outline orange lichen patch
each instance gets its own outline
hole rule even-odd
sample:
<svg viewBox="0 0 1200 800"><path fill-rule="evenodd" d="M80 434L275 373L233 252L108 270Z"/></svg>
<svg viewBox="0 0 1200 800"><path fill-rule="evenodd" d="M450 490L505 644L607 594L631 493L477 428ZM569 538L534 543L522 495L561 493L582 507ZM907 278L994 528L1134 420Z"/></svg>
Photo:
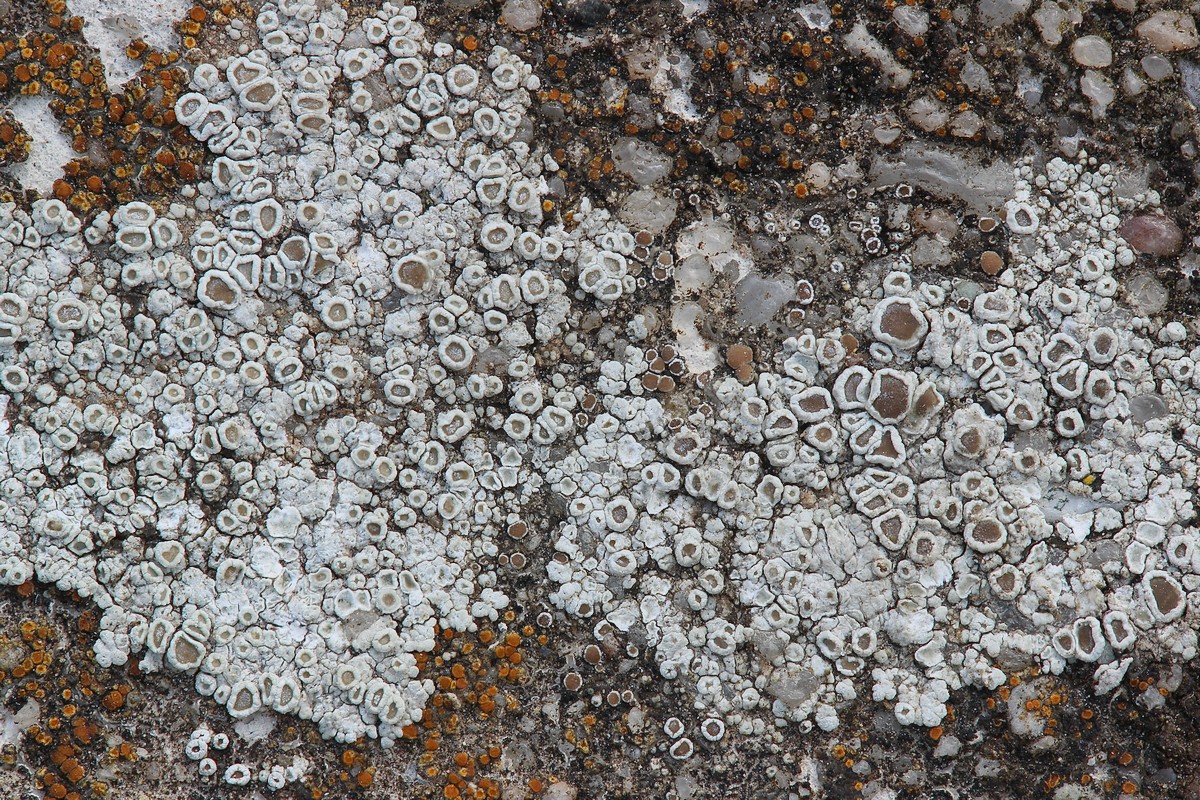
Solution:
<svg viewBox="0 0 1200 800"><path fill-rule="evenodd" d="M119 692L114 690L106 694L101 702L105 709L109 711L116 711L123 707L125 702L125 696Z"/></svg>
<svg viewBox="0 0 1200 800"><path fill-rule="evenodd" d="M0 39L0 99L14 94L49 95L49 106L77 153L86 154L64 166L64 177L54 184L53 194L84 215L136 198L151 199L157 195L173 195L182 184L196 181L198 173L194 165L203 163L208 153L174 120L174 101L186 88L187 76L180 66L180 54L156 51L140 41L130 44L126 55L142 63L142 72L118 90L107 85L104 67L82 37L83 19L65 17L66 6L56 0L49 1L34 18L25 37ZM23 160L27 156L28 138L7 119L0 119L0 164ZM206 22L212 24L208 11L197 5L175 26L184 37L184 46L195 46ZM0 191L0 201L24 200L7 191Z"/></svg>
<svg viewBox="0 0 1200 800"><path fill-rule="evenodd" d="M90 744L99 733L100 729L96 723L82 719L73 720L72 733L76 740L81 744L86 745Z"/></svg>
<svg viewBox="0 0 1200 800"><path fill-rule="evenodd" d="M23 127L15 118L10 111L5 111L0 116L0 164L8 164L22 162L28 158L30 150L31 139Z"/></svg>
<svg viewBox="0 0 1200 800"><path fill-rule="evenodd" d="M65 777L72 783L77 783L81 781L85 774L85 770L75 758L69 758L64 761L60 767Z"/></svg>
<svg viewBox="0 0 1200 800"><path fill-rule="evenodd" d="M107 784L88 778L102 764L110 768L115 759L136 760L137 752L132 744L123 741L110 748L101 735L101 726L91 717L97 713L108 719L121 714L132 687L124 683L110 684L111 676L106 670L94 671L85 638L57 641L57 627L25 619L16 626L27 654L21 670L39 676L27 678L0 674L0 686L11 700L33 699L39 703L41 718L25 732L26 758L43 763L36 773L47 797L79 800L82 791L89 797L105 797L108 791ZM104 708L103 699L121 699L121 707L112 712ZM94 628L94 612L86 612L80 628ZM14 641L0 636L0 648ZM70 599L79 603L83 598L72 594ZM3 686L10 679L16 679L15 685ZM59 656L65 648L67 657Z"/></svg>
<svg viewBox="0 0 1200 800"><path fill-rule="evenodd" d="M442 796L473 798L499 798L502 785L483 773L495 766L502 753L500 746L492 745L481 751L447 745L459 738L464 730L467 715L477 715L471 730L478 734L481 726L521 707L516 691L528 680L521 664L526 656L522 646L538 632L533 625L515 625L516 615L510 611L505 613L500 627L465 633L435 628L435 649L429 653L415 654L422 677L432 679L437 689L423 713L419 724L407 726L401 732L406 741L420 740L419 761L429 778L443 776ZM541 644L548 643L548 637L537 637ZM504 730L502 722L495 732Z"/></svg>

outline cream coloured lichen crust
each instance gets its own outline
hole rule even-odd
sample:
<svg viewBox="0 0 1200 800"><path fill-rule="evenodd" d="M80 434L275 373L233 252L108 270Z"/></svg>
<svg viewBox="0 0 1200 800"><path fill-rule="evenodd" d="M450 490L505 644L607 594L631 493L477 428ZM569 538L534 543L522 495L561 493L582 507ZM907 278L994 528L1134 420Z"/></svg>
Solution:
<svg viewBox="0 0 1200 800"><path fill-rule="evenodd" d="M1153 229L1154 192L1119 199L1111 169L1088 158L1018 166L1004 215L1012 243L995 288L914 277L911 258L876 245L875 275L849 303L846 328L871 334L854 353L837 327L787 338L780 352L738 352L739 380L717 374L701 407L672 403L644 346L654 327L631 299L636 235L585 199L566 226L546 199L545 172L558 169L525 122L536 79L520 58L498 46L482 61L428 37L413 7L391 5L353 25L342 8L292 0L264 8L244 53L196 68L175 115L216 157L206 181L165 208L132 202L85 225L58 200L37 201L31 214L0 207L0 384L6 394L0 452L0 582L39 580L77 591L103 610L96 660L183 672L240 721L266 709L314 720L327 737L393 741L433 694L412 653L432 649L437 627L468 631L509 605L494 567L502 533L556 501L544 599L609 642L625 635L652 650L662 679L686 683L698 717L666 721L674 759L693 755L692 728L709 743L793 723L830 730L851 704L887 702L902 723L938 724L954 688L998 685L1013 665L1095 664L1098 686L1114 686L1134 647L1187 659L1196 656L1194 597L1200 560L1192 497L1197 460L1195 333L1178 322L1152 326L1153 279L1120 296L1136 254L1119 230ZM696 297L719 270L752 270L726 221L707 219L684 233ZM717 365L693 294L657 316L688 321L683 362ZM628 343L587 380L573 363L595 361L590 340ZM200 734L187 751L207 776L218 770ZM628 148L629 168L651 181L659 166ZM239 762L224 772L227 783L249 783L252 770ZM304 765L280 766L263 781L294 781ZM608 315L600 331L579 323L598 308ZM816 215L806 225L819 240L831 231Z"/></svg>
<svg viewBox="0 0 1200 800"><path fill-rule="evenodd" d="M1097 685L1112 690L1136 645L1189 660L1197 654L1194 622L1186 615L1188 592L1200 585L1192 504L1197 428L1188 422L1182 443L1171 439L1172 425L1194 417L1193 334L1177 322L1158 329L1136 293L1121 301L1118 277L1129 274L1137 254L1118 233L1118 218L1144 219L1160 201L1152 191L1119 200L1112 170L1083 154L1076 164L1054 159L1041 172L1022 164L1004 214L1012 238L1006 268L994 290L956 279L918 280L905 253L877 260L878 279L848 301L847 330L870 332L857 352L848 352L841 328L793 337L762 360L756 381L716 380L707 407L681 418L634 391L648 365L637 347L603 365L597 390L604 413L585 432L585 445L545 473L551 490L572 497L548 571L560 588L550 597L567 611L604 617L608 634L633 631L654 648L662 677L694 684L696 706L749 734L789 721L830 730L862 692L890 704L900 722L934 726L944 718L949 692L968 684L994 689L1020 664L1060 672L1070 660L1098 664Z"/></svg>
<svg viewBox="0 0 1200 800"><path fill-rule="evenodd" d="M315 719L324 734L348 741L367 735L388 742L419 716L433 686L418 677L413 652L432 649L436 627L468 630L509 604L493 573L497 536L542 489L533 453L571 440L576 399L565 377L536 371L533 349L564 334L575 298L561 276L577 274L580 292L615 301L634 287L625 263L634 237L602 211L581 210L571 231L544 216L544 170L557 168L525 135L528 89L538 86L528 66L500 47L481 61L427 38L413 7L390 6L349 27L345 10L300 2L266 7L257 18L259 46L192 71L192 90L176 103L176 116L216 157L207 180L165 209L131 202L85 226L57 200L36 202L32 216L4 208L6 274L0 301L3 391L12 395L0 472L4 490L0 580L14 585L34 576L85 595L105 610L95 656L103 666L140 656L144 667L183 671L239 720L265 708Z"/></svg>

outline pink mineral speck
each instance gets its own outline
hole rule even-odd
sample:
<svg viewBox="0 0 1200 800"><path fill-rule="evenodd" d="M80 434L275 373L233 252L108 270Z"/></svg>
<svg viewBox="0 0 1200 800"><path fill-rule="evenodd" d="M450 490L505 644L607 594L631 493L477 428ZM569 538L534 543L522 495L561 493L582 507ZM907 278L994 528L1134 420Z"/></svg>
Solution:
<svg viewBox="0 0 1200 800"><path fill-rule="evenodd" d="M1158 256L1170 256L1178 253L1182 245L1182 232L1178 225L1167 216L1159 214L1143 214L1126 220L1120 225L1119 233L1137 253Z"/></svg>

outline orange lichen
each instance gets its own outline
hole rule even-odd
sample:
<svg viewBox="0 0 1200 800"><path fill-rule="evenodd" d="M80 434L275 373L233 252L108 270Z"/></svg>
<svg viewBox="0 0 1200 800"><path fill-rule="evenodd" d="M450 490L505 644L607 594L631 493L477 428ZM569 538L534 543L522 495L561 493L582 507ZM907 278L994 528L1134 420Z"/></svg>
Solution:
<svg viewBox="0 0 1200 800"><path fill-rule="evenodd" d="M115 691L111 691L103 697L102 704L107 711L115 711L121 708L125 702L125 697L119 692Z"/></svg>
<svg viewBox="0 0 1200 800"><path fill-rule="evenodd" d="M107 85L104 67L82 38L83 19L65 17L65 5L53 0L44 5L41 20L35 16L28 34L18 39L0 39L0 96L17 92L26 95L50 94L49 106L76 152L87 155L65 164L63 177L54 183L53 194L84 215L141 196L172 194L178 187L199 177L194 166L208 155L175 120L173 110L175 98L186 88L186 75L179 67L179 53L155 51L139 40L128 47L126 55L142 63L142 71L119 90ZM0 120L0 164L24 160L28 151L28 136L6 118ZM206 10L196 5L177 26L186 44L193 47L209 16ZM17 590L28 598L33 585ZM20 200L5 192L0 200Z"/></svg>

